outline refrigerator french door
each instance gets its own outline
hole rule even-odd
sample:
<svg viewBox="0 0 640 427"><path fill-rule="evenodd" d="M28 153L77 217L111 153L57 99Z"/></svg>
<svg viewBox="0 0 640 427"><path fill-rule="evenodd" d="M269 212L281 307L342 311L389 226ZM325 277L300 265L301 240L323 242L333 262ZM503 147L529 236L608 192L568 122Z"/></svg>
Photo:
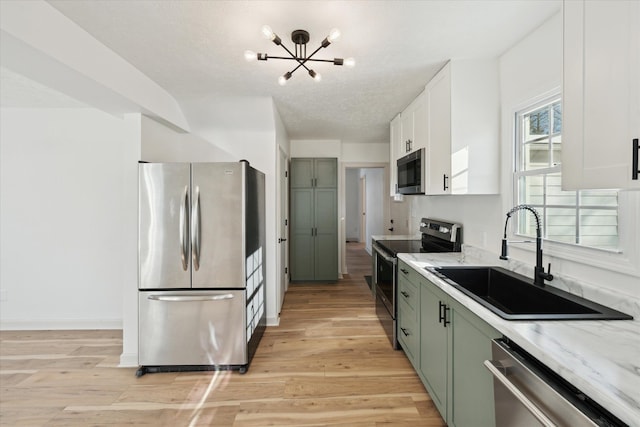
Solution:
<svg viewBox="0 0 640 427"><path fill-rule="evenodd" d="M265 293L265 264L264 175L244 162L233 163L140 163L139 168L139 348L139 375L156 370L238 368L242 373L246 370L266 326Z"/></svg>

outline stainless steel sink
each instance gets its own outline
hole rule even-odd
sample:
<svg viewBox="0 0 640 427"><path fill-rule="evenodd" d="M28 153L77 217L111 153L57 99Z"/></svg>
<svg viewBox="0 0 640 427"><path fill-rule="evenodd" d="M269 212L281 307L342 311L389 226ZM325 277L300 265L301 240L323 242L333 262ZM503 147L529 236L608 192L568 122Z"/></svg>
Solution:
<svg viewBox="0 0 640 427"><path fill-rule="evenodd" d="M631 316L550 286L541 287L533 284L532 279L526 277L499 267L468 267L430 267L426 268L502 318L509 320L618 320L633 319Z"/></svg>

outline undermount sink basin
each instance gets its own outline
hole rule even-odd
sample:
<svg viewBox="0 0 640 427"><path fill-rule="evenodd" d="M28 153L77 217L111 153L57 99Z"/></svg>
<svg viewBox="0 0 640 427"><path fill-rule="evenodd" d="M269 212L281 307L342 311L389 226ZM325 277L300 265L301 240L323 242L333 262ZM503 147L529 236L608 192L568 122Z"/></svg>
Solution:
<svg viewBox="0 0 640 427"><path fill-rule="evenodd" d="M549 286L541 287L533 284L533 280L526 277L499 267L468 267L427 267L427 269L493 312L503 318L509 320L618 320L633 319L631 316L577 296Z"/></svg>

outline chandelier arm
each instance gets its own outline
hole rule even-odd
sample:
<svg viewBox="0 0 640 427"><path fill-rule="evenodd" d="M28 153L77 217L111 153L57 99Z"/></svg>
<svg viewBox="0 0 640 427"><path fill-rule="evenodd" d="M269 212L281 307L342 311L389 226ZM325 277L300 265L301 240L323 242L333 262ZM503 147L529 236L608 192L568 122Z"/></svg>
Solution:
<svg viewBox="0 0 640 427"><path fill-rule="evenodd" d="M320 46L306 58L306 60L310 60L310 58L311 58L319 51L324 47L322 45Z"/></svg>
<svg viewBox="0 0 640 427"><path fill-rule="evenodd" d="M326 59L313 59L307 58L306 61L321 62L335 63L335 59L330 59L332 60Z"/></svg>

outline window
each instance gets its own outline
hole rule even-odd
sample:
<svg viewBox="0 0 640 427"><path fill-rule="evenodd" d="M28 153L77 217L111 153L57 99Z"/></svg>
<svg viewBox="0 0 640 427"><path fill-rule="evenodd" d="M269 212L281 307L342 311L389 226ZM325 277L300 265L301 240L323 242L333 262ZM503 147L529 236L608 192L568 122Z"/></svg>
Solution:
<svg viewBox="0 0 640 427"><path fill-rule="evenodd" d="M560 97L554 97L516 114L516 169L514 177L515 199L518 204L529 204L541 214L543 225L543 237L548 240L604 249L617 250L619 245L618 232L618 192L614 190L596 190L564 191L561 188L562 135L562 106ZM524 211L520 211L516 219L517 225L517 234L535 237L535 219Z"/></svg>

